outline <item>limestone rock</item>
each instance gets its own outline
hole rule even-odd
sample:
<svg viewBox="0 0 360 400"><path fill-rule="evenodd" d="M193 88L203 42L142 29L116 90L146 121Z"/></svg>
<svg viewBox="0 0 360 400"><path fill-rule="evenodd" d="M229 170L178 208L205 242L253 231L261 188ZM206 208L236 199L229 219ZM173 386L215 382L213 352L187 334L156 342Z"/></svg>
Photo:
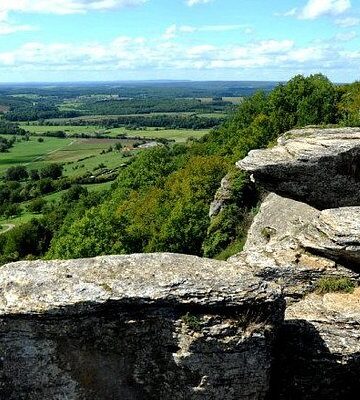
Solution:
<svg viewBox="0 0 360 400"><path fill-rule="evenodd" d="M289 306L286 311L286 319L279 340L280 345L278 362L276 366L277 374L276 379L277 383L273 397L280 400L287 400L291 398L309 400L326 398L335 400L354 399L358 397L360 386L359 374L360 362L360 291L358 287L353 294L329 293L322 296L314 293L307 296L302 300Z"/></svg>
<svg viewBox="0 0 360 400"><path fill-rule="evenodd" d="M275 336L283 318L284 304L280 289L276 284L263 282L242 266L190 256L170 254L136 254L128 256L111 256L77 260L20 262L6 265L0 268L0 319L0 398L10 400L27 399L118 400L187 399L263 400L268 394Z"/></svg>
<svg viewBox="0 0 360 400"><path fill-rule="evenodd" d="M229 262L245 263L258 276L270 282L275 282L282 286L288 301L301 298L307 293L314 290L317 280L323 276L344 276L357 280L359 275L323 255L311 254L304 246L300 239L309 226L319 219L321 212L313 207L297 201L281 197L271 192L264 201L250 228L243 252L230 258ZM319 234L318 242L323 237Z"/></svg>
<svg viewBox="0 0 360 400"><path fill-rule="evenodd" d="M291 131L280 137L276 146L268 149L251 151L245 158L237 163L238 168L252 173L256 181L269 191L310 204L320 209L359 205L360 199L360 128L341 128L327 129L310 128Z"/></svg>
<svg viewBox="0 0 360 400"><path fill-rule="evenodd" d="M219 214L223 208L226 203L227 202L231 199L232 195L231 183L229 174L227 175L221 180L221 184L215 195L214 199L210 205L209 213L209 217L211 218Z"/></svg>
<svg viewBox="0 0 360 400"><path fill-rule="evenodd" d="M360 263L360 207L342 207L342 208L323 210L308 226L300 236L300 241L303 247L312 252L339 261L357 270Z"/></svg>
<svg viewBox="0 0 360 400"><path fill-rule="evenodd" d="M82 308L89 311L108 301L115 301L122 304L152 304L160 301L164 304L172 305L211 306L225 304L229 307L240 306L256 301L272 301L281 293L270 290L277 285L263 285L260 279L255 278L247 271L245 266L232 266L225 262L191 256L166 253L153 254L135 254L123 256L109 256L84 259L57 261L36 261L32 262L22 261L0 267L0 314L20 314L43 313L62 314L65 306L73 306L73 312L83 312Z"/></svg>

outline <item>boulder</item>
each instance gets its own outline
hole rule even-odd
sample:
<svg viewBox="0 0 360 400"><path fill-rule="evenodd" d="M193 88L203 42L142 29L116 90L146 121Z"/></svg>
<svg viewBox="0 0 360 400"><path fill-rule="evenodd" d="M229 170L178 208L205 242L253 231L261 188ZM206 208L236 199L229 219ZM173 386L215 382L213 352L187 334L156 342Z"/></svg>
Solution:
<svg viewBox="0 0 360 400"><path fill-rule="evenodd" d="M334 208L348 206L356 206L360 204L360 128L338 128L330 129L308 128L290 131L279 138L276 146L268 149L250 151L247 157L236 164L240 169L250 172L258 183L266 189L277 194L307 203L319 209Z"/></svg>
<svg viewBox="0 0 360 400"><path fill-rule="evenodd" d="M310 252L308 248L304 246L304 234L319 218L322 212L306 204L270 193L264 200L249 230L243 252L230 258L228 261L247 265L255 275L270 282L275 282L283 287L284 294L288 302L302 298L306 294L314 290L317 282L322 276L346 277L357 280L358 274L335 260L327 257L325 252ZM319 243L324 239L323 234L319 232L316 237L314 232L313 243ZM347 252L343 249L341 254Z"/></svg>
<svg viewBox="0 0 360 400"><path fill-rule="evenodd" d="M357 399L359 395L360 385L359 373L360 369L360 289L356 288L354 293L329 293L321 295L315 293L307 295L304 299L289 306L286 311L286 319L279 336L279 345L277 362L274 368L274 382L272 397L279 400L298 399L304 400L325 399L339 400L350 399Z"/></svg>
<svg viewBox="0 0 360 400"><path fill-rule="evenodd" d="M341 262L348 267L359 271L360 257L360 207L341 207L343 208L330 209L321 211L317 217L310 223L302 233L299 238L302 246L309 251L329 258Z"/></svg>
<svg viewBox="0 0 360 400"><path fill-rule="evenodd" d="M269 391L269 383L276 333L283 320L284 303L280 288L275 284L256 278L246 267L198 257L166 254L141 254L61 261L25 261L6 265L0 268L0 317L0 398L11 400L63 399L86 400L121 399L125 400L148 399L233 399L256 400L265 399Z"/></svg>

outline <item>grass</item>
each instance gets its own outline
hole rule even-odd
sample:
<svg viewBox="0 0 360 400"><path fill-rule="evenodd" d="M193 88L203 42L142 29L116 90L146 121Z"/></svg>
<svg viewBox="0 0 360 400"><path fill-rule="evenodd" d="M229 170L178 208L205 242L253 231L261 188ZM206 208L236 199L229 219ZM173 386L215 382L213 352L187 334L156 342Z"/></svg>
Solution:
<svg viewBox="0 0 360 400"><path fill-rule="evenodd" d="M336 292L347 293L353 293L355 288L355 284L350 278L344 277L325 277L320 279L319 279L316 285L316 292L319 294L323 294Z"/></svg>
<svg viewBox="0 0 360 400"><path fill-rule="evenodd" d="M38 218L42 216L42 214L34 214L24 210L20 215L13 218L11 218L0 220L0 225L5 224L12 224L16 226L23 224L30 221L30 220L34 218Z"/></svg>
<svg viewBox="0 0 360 400"><path fill-rule="evenodd" d="M185 142L189 137L200 138L210 131L207 129L200 130L184 129L174 129L152 128L146 128L139 130L128 130L124 127L108 129L101 128L100 126L84 125L86 126L64 125L57 126L37 125L31 125L23 124L20 126L31 134L40 135L50 132L64 131L67 135L69 137L76 135L83 134L94 136L101 134L116 138L117 135L124 135L128 137L142 137L151 139L162 138L179 142Z"/></svg>
<svg viewBox="0 0 360 400"><path fill-rule="evenodd" d="M38 168L44 165L45 158L51 158L51 154L68 147L71 143L73 139L44 138L44 142L39 143L36 138L30 138L29 141L17 141L11 149L6 153L1 153L0 160L0 175L2 175L10 166L21 165L29 166L29 168Z"/></svg>
<svg viewBox="0 0 360 400"><path fill-rule="evenodd" d="M76 126L62 125L58 126L36 125L29 125L22 123L21 127L27 131L32 134L40 135L49 132L54 133L52 132L64 131L68 136L72 135L79 134L83 133L89 135L96 135L96 133L103 133L106 129L95 126L88 125L82 126Z"/></svg>
<svg viewBox="0 0 360 400"><path fill-rule="evenodd" d="M185 142L188 138L192 137L198 139L202 137L210 131L209 129L198 130L184 129L177 129L147 128L143 130L127 130L124 128L116 128L109 130L109 134L115 136L119 134L124 134L128 137L139 137L153 139L158 139L162 138L179 142Z"/></svg>
<svg viewBox="0 0 360 400"><path fill-rule="evenodd" d="M134 141L114 139L72 139L68 138L64 139L48 137L44 137L44 141L40 144L35 137L30 137L29 141L17 141L13 147L6 153L1 153L0 162L0 176L10 167L17 165L25 165L29 170L38 169L49 163L61 163L65 164L64 175L73 176L81 175L88 170L90 171L101 163L105 164L109 168L114 168L124 163L124 157L118 152L114 152L102 154L100 153L107 150L116 143L120 142L125 146L135 142Z"/></svg>
<svg viewBox="0 0 360 400"><path fill-rule="evenodd" d="M181 317L182 322L188 326L191 330L196 331L200 330L201 328L201 319L197 316L193 315L188 312L186 314Z"/></svg>
<svg viewBox="0 0 360 400"><path fill-rule="evenodd" d="M225 249L215 256L215 259L224 261L228 259L230 257L241 252L242 251L245 244L245 238L242 238L242 239L234 241L234 242L228 245Z"/></svg>

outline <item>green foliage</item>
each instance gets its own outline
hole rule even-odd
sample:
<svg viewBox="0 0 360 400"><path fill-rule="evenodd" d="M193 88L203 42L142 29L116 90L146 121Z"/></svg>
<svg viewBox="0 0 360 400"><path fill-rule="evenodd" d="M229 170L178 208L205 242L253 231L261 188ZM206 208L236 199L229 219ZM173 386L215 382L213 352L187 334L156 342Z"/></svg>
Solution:
<svg viewBox="0 0 360 400"><path fill-rule="evenodd" d="M11 167L5 171L5 180L10 181L19 181L24 180L28 178L28 173L26 167L20 165L18 166Z"/></svg>
<svg viewBox="0 0 360 400"><path fill-rule="evenodd" d="M234 169L234 162L243 157L252 149L268 147L278 136L291 128L311 124L331 124L351 119L356 124L358 108L358 85L336 88L324 75L317 74L306 77L298 75L285 84L279 85L270 93L257 93L244 99L226 122L199 140L189 140L186 144L164 145L145 150L140 150L119 173L117 180L108 194L95 198L77 188L73 188L64 196L57 215L55 210L48 211L40 221L48 234L35 255L47 253L46 258L88 257L103 254L166 251L187 253L223 259L239 251L242 247L246 233L261 195L247 175ZM71 186L67 179L53 179L55 175L59 178L60 174L41 170L39 182L35 173L31 175L32 181L31 185L24 184L12 189L0 187L0 198L9 199L14 203L25 193L52 191ZM139 105L139 99L129 100L97 99L86 102L94 112L108 113L129 112ZM199 110L205 105L196 100L165 101L163 97L161 101L146 100L136 112L169 111L173 107ZM208 211L221 180L226 174L229 182L228 193L219 214L209 220ZM23 257L22 252L14 246L4 244L9 257ZM178 123L199 122L193 116L172 119ZM123 116L113 123L121 124L133 120L137 116ZM149 118L146 122L150 124L163 119L160 115ZM93 170L100 166L100 161L94 161ZM168 124L171 118L167 116L162 123ZM47 139L40 147L46 146L51 139ZM118 157L119 151L108 154ZM13 240L6 233L6 242ZM32 225L25 228L31 233ZM269 237L269 232L264 232L265 237Z"/></svg>
<svg viewBox="0 0 360 400"><path fill-rule="evenodd" d="M348 85L343 86L338 89L340 97L340 100L338 104L338 109L341 116L340 123L347 126L360 126L360 82L355 82Z"/></svg>
<svg viewBox="0 0 360 400"><path fill-rule="evenodd" d="M186 314L181 317L182 322L188 326L191 330L195 331L199 331L201 328L201 320L198 316L191 314L188 311Z"/></svg>
<svg viewBox="0 0 360 400"><path fill-rule="evenodd" d="M355 288L355 284L350 278L344 277L325 277L318 280L316 284L316 292L320 294L332 293L333 292L352 293Z"/></svg>
<svg viewBox="0 0 360 400"><path fill-rule="evenodd" d="M31 201L28 206L28 211L32 212L33 213L41 213L44 209L46 205L46 201L43 198L39 197Z"/></svg>
<svg viewBox="0 0 360 400"><path fill-rule="evenodd" d="M48 164L39 171L40 178L47 178L56 180L62 176L63 168L64 167L60 164L54 163L50 164Z"/></svg>

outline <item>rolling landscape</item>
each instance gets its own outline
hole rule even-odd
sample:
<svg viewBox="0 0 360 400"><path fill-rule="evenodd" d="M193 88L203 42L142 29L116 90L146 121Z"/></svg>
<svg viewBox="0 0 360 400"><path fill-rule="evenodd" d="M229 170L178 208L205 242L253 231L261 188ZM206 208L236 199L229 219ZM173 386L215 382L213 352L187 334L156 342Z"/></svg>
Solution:
<svg viewBox="0 0 360 400"><path fill-rule="evenodd" d="M162 0L1 0L0 5L0 400L358 400L360 383L360 2L355 0Z"/></svg>
<svg viewBox="0 0 360 400"><path fill-rule="evenodd" d="M6 183L6 172L19 166L24 168L30 174L52 164L58 164L62 166L61 184L48 189L43 192L34 191L9 210L2 203L2 214L0 218L3 233L35 218L42 217L42 209L31 211L30 203L41 199L45 210L47 204L54 207L71 186L77 184L89 191L99 192L108 189L115 180L120 169L126 168L138 152L158 146L167 146L199 140L213 129L223 123L226 117L231 114L244 97L260 88L268 92L277 83L265 82L227 82L209 83L203 82L145 83L93 84L46 86L0 85L0 97L2 116L0 137L7 141L15 141L1 153L0 164L0 178ZM26 179L20 179L20 186L27 186Z"/></svg>

